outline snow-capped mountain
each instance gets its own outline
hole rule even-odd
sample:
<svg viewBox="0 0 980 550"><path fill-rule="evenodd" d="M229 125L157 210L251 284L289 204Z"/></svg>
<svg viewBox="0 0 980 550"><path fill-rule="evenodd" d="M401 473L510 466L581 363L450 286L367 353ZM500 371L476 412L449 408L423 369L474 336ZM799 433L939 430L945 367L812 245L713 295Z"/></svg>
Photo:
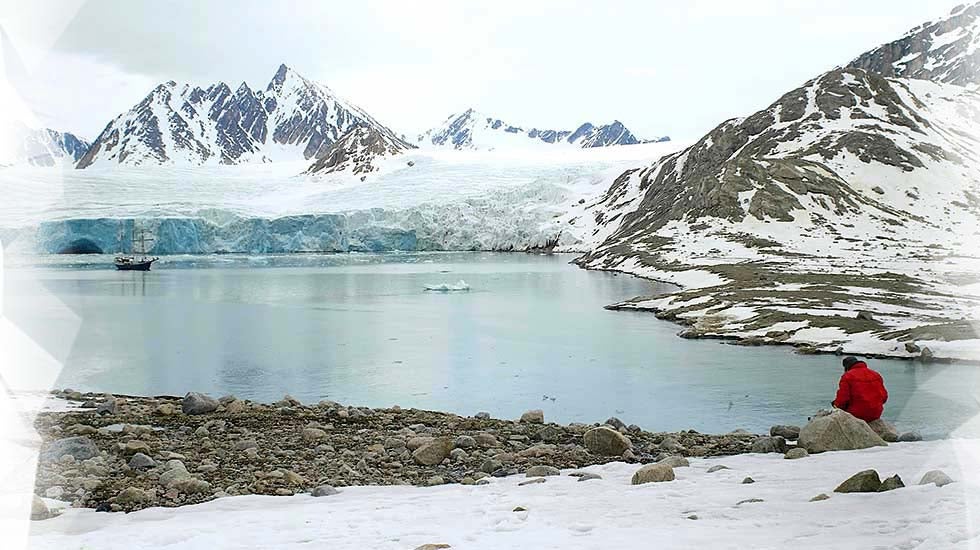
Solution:
<svg viewBox="0 0 980 550"><path fill-rule="evenodd" d="M937 82L963 85L980 83L980 4L958 6L947 18L926 23L911 30L903 37L861 55L850 63L849 67L865 69L889 77L927 79Z"/></svg>
<svg viewBox="0 0 980 550"><path fill-rule="evenodd" d="M326 174L338 172L347 172L355 174L364 174L377 170L376 161L381 158L400 154L407 150L417 147L401 139L389 131L375 127L358 125L350 129L332 144L307 170L306 174Z"/></svg>
<svg viewBox="0 0 980 550"><path fill-rule="evenodd" d="M509 124L497 118L478 113L471 108L461 113L452 115L441 125L425 132L418 137L419 143L425 146L486 150L506 148L517 148L533 146L562 145L584 148L636 144L641 142L619 120L600 126L595 126L588 122L581 125L575 130L543 130L535 128L527 129ZM670 139L665 137L651 141L665 141Z"/></svg>
<svg viewBox="0 0 980 550"><path fill-rule="evenodd" d="M170 81L156 87L138 104L109 123L76 167L83 168L95 165L181 165L232 164L320 158L340 136L355 126L373 127L382 133L392 133L361 109L339 98L326 86L307 79L285 65L281 65L265 90L253 90L244 82L235 90L220 82L205 88Z"/></svg>
<svg viewBox="0 0 980 550"><path fill-rule="evenodd" d="M738 338L803 345L820 341L826 350L854 345L893 355L907 354L898 340L927 339L932 349L943 348L947 341L978 338L963 321L980 303L953 287L980 266L950 260L937 270L938 258L980 256L975 239L964 236L980 224L980 94L964 84L976 81L966 57L936 46L938 38L968 50L956 37L973 41L976 6L956 10L951 17L906 35L908 47L886 45L857 58L851 67L834 69L783 95L769 107L747 117L723 122L691 147L621 174L586 218L598 247L579 262L589 267L624 270L681 283L690 289L669 298L624 307L646 307L693 326L688 335ZM929 51L926 65L912 65L909 48ZM917 78L889 78L898 69ZM930 43L917 37L923 32L937 39ZM858 308L870 313L854 320ZM878 67L884 75L858 67Z"/></svg>
<svg viewBox="0 0 980 550"><path fill-rule="evenodd" d="M90 145L88 142L68 132L61 132L45 128L29 128L19 122L2 130L2 145L0 145L0 165L6 166L23 164L42 167L71 166L86 153Z"/></svg>

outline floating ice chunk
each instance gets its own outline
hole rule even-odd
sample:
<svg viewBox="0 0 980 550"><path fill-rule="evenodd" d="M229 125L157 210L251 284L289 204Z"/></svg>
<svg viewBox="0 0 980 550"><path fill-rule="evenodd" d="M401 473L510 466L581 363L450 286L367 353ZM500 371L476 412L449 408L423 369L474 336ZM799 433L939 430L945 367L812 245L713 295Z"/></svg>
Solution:
<svg viewBox="0 0 980 550"><path fill-rule="evenodd" d="M470 290L470 286L463 280L459 280L454 284L425 285L424 291L436 291L440 292L459 291L466 291Z"/></svg>

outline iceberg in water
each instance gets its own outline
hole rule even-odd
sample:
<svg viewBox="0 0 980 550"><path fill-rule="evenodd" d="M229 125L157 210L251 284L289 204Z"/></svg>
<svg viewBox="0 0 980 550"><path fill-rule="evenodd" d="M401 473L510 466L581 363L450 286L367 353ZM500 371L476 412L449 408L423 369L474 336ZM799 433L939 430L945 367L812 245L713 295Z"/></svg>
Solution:
<svg viewBox="0 0 980 550"><path fill-rule="evenodd" d="M463 280L460 280L453 284L425 285L424 291L437 291L441 292L458 291L466 291L470 290L470 286Z"/></svg>

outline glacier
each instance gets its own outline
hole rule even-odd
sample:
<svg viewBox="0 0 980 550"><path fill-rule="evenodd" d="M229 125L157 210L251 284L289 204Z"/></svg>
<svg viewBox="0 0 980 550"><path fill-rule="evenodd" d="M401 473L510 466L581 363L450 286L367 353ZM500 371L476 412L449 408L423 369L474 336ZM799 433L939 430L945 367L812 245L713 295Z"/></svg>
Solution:
<svg viewBox="0 0 980 550"><path fill-rule="evenodd" d="M584 251L590 247L595 221L585 212L606 190L610 180L625 167L640 161L650 161L683 146L675 142L660 143L554 152L517 151L509 153L418 150L381 160L377 171L364 178L357 174L303 175L304 163L202 167L115 167L111 169L61 170L22 168L0 169L0 240L6 250L23 254L114 253L131 250L134 228L147 232L147 253L158 255L232 253L314 253L412 251L521 250L542 246L557 237L562 250Z"/></svg>

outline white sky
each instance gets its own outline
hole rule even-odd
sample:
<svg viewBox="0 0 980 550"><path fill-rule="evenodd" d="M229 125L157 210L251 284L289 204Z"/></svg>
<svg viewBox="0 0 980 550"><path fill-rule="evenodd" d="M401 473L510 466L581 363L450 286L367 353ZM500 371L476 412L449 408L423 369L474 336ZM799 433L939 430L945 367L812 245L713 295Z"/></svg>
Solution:
<svg viewBox="0 0 980 550"><path fill-rule="evenodd" d="M42 123L93 139L109 120L141 100L155 84L171 79L205 85L218 80L264 88L281 62L327 85L397 131L411 135L442 122L449 114L471 107L524 127L571 129L585 121L599 123L619 119L642 138L667 134L677 139L697 138L726 118L753 113L810 78L884 42L894 40L919 23L944 16L963 0L679 1L512 0L476 1L268 1L32 0L28 3L3 0L0 23L23 59L30 82L20 88Z"/></svg>

